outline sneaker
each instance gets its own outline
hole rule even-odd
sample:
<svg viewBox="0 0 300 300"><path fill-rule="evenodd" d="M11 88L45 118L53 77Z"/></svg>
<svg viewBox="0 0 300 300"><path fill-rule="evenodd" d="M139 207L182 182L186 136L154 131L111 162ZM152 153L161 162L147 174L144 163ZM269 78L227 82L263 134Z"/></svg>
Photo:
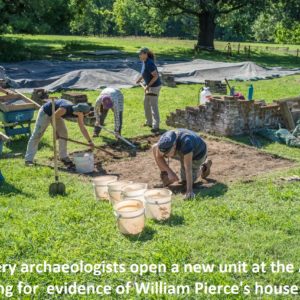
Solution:
<svg viewBox="0 0 300 300"><path fill-rule="evenodd" d="M34 166L34 162L32 161L25 161L25 166L30 166L28 167Z"/></svg>
<svg viewBox="0 0 300 300"><path fill-rule="evenodd" d="M98 133L93 133L93 137L95 138L100 136L99 135Z"/></svg>
<svg viewBox="0 0 300 300"><path fill-rule="evenodd" d="M72 165L73 163L69 157L64 157L66 158L61 159L61 162L66 165Z"/></svg>
<svg viewBox="0 0 300 300"><path fill-rule="evenodd" d="M151 132L155 134L156 134L160 133L160 129L158 128L155 128L151 129Z"/></svg>

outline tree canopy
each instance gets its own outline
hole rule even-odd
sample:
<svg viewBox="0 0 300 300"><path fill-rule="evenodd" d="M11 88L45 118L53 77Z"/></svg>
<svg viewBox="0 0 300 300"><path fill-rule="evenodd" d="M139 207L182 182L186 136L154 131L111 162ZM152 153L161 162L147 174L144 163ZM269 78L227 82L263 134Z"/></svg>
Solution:
<svg viewBox="0 0 300 300"><path fill-rule="evenodd" d="M167 36L194 39L198 40L197 47L212 48L214 39L219 39L231 41L263 41L283 43L300 43L300 2L296 0L285 1L280 0L188 0L66 0L0 0L0 32L5 33L58 34L101 35L134 35Z"/></svg>

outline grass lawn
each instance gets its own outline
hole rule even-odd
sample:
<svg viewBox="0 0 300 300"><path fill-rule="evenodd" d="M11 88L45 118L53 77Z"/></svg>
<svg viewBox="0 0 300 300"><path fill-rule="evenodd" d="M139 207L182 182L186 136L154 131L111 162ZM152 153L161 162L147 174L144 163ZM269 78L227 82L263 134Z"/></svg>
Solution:
<svg viewBox="0 0 300 300"><path fill-rule="evenodd" d="M278 47L288 47L293 53L299 48L299 45L283 45L259 43L241 43L241 53L237 55L237 43L232 43L233 49L233 57L227 57L226 48L227 42L217 41L215 43L216 51L212 52L203 51L199 53L195 53L193 49L196 42L195 40L180 40L173 38L128 37L95 37L73 36L41 35L17 35L1 35L12 40L23 41L26 48L22 50L20 45L12 45L10 51L19 50L15 53L24 52L22 56L16 55L15 57L23 59L67 59L70 54L74 55L72 59L81 58L97 59L97 57L84 54L85 51L106 50L121 50L128 56L136 56L137 50L146 45L157 54L158 59L184 59L199 58L223 61L240 61L251 60L263 65L271 66L296 67L300 67L300 58L287 52L279 51L272 49ZM250 45L253 49L250 58L245 54L243 48L246 45ZM263 47L271 47L267 50L259 49L255 49L256 46ZM0 61L5 59L6 57L2 55Z"/></svg>
<svg viewBox="0 0 300 300"><path fill-rule="evenodd" d="M61 173L61 181L67 185L67 197L49 198L48 193L49 184L53 182L53 170L46 167L25 168L23 158L7 159L0 160L0 168L7 181L0 188L0 263L39 263L45 261L52 263L74 263L82 261L88 263L115 262L129 264L135 263L144 264L148 263L163 264L169 267L174 263L182 264L187 263L236 263L244 260L248 264L262 262L268 263L279 260L284 263L294 263L298 270L300 266L300 250L299 246L300 230L300 183L278 183L278 178L282 176L300 175L300 150L262 140L264 151L295 160L298 164L294 168L262 175L249 182L235 182L222 189L213 188L199 193L196 200L183 202L181 197L173 197L173 216L168 222L161 224L147 220L145 232L140 236L135 238L122 236L118 232L110 204L94 200L93 189L89 179L83 176ZM242 281L244 285L248 284L252 287L255 283L276 285L277 284L300 285L300 277L298 271L291 274L271 274L269 268L266 274L199 273L165 273L155 274L148 272L142 276L128 272L120 274L103 274L97 277L90 274L38 274L34 273L22 274L18 271L13 277L0 272L1 284L16 284L20 280L32 285L37 284L41 286L36 297L25 297L21 299L50 299L45 293L43 286L50 284L62 284L76 281L85 284L110 284L114 287L127 281L164 281L170 284L181 284L193 286L195 281L203 281L212 284L232 284ZM176 88L163 88L160 100L160 106L163 129L167 129L165 123L166 115L175 109L197 104L200 85L180 85ZM254 82L255 98L269 101L299 94L300 74L277 79ZM129 137L146 134L148 130L140 126L143 122L142 93L141 88L125 89L124 136ZM36 160L46 164L52 156L51 127L44 136ZM75 37L46 37L24 36L37 44L54 42L51 47L59 47L65 41ZM191 294L173 297L179 299L245 299L245 296L212 296ZM130 295L107 296L106 299L171 299L171 296L136 296L132 291ZM17 138L10 148L4 147L5 154L12 151L25 153L27 138ZM76 124L68 122L69 136L83 141ZM53 296L51 299L98 299L100 296ZM136 47L144 44L143 38L134 46L125 38L121 46L134 52ZM245 94L250 82L232 82L232 85ZM169 45L156 45L155 50L166 47L172 48L175 44L181 47L178 41L169 40ZM94 102L99 92L87 91L90 102ZM112 115L110 112L107 122L108 128L113 128ZM69 151L78 150L78 146L69 143ZM299 297L282 296L275 299L294 299ZM106 37L102 43L111 47ZM238 142L247 142L247 138L240 138ZM88 38L89 43L100 39ZM96 143L102 143L101 137ZM186 41L179 41L186 45ZM104 133L104 137L111 137Z"/></svg>

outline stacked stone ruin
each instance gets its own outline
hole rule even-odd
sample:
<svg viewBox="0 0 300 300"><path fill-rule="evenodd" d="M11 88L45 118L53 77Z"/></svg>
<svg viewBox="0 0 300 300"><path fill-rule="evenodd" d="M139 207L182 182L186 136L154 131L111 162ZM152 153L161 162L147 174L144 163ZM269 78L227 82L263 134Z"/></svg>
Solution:
<svg viewBox="0 0 300 300"><path fill-rule="evenodd" d="M42 105L46 102L48 101L49 97L48 91L44 89L40 88L37 88L36 90L35 88L32 94L31 99L38 103L38 104Z"/></svg>
<svg viewBox="0 0 300 300"><path fill-rule="evenodd" d="M222 83L222 81L212 80L205 80L205 86L210 88L211 93L218 94L223 94L223 95L227 93L227 88L226 84Z"/></svg>
<svg viewBox="0 0 300 300"><path fill-rule="evenodd" d="M70 101L74 103L74 104L83 103L87 103L88 101L87 95L82 93L81 93L66 92L62 94L62 98Z"/></svg>
<svg viewBox="0 0 300 300"><path fill-rule="evenodd" d="M278 125L283 122L279 104L271 104L267 105L262 101L252 101L240 100L235 97L224 96L222 97L213 97L206 104L195 107L187 107L184 109L178 109L170 114L167 118L166 122L168 126L179 128L187 128L196 131L200 131L212 134L227 136L233 136L245 134L263 128L278 128Z"/></svg>

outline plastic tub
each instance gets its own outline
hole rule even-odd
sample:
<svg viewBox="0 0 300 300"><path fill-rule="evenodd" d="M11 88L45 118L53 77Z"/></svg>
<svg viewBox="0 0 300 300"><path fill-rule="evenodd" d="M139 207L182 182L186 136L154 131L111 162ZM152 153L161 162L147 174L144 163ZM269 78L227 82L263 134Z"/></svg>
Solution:
<svg viewBox="0 0 300 300"><path fill-rule="evenodd" d="M126 187L128 185L133 183L132 181L128 181L122 180L124 181L119 181L113 182L108 184L108 191L110 200L113 205L123 200L122 192L122 189Z"/></svg>
<svg viewBox="0 0 300 300"><path fill-rule="evenodd" d="M114 213L117 219L118 228L121 233L127 235L135 235L139 234L143 231L145 224L145 211L144 206L142 201L135 199L130 200L125 200L118 203L114 206Z"/></svg>
<svg viewBox="0 0 300 300"><path fill-rule="evenodd" d="M80 153L75 153L73 157L74 157L74 162L76 167L76 171L79 173L90 173L94 171L94 154L91 152L82 153L84 152Z"/></svg>
<svg viewBox="0 0 300 300"><path fill-rule="evenodd" d="M93 179L93 183L95 194L96 199L99 200L109 200L108 188L108 184L114 182L115 182L118 180L118 176L108 175L106 176L100 176L96 177Z"/></svg>
<svg viewBox="0 0 300 300"><path fill-rule="evenodd" d="M124 200L128 200L135 199L142 201L144 203L145 201L144 194L147 189L148 185L145 183L135 183L128 185L123 188L123 193L122 191L123 198Z"/></svg>
<svg viewBox="0 0 300 300"><path fill-rule="evenodd" d="M149 218L161 221L162 220L168 220L171 214L171 209L172 193L170 190L166 189L152 189L147 191L144 194L145 199L146 217Z"/></svg>

